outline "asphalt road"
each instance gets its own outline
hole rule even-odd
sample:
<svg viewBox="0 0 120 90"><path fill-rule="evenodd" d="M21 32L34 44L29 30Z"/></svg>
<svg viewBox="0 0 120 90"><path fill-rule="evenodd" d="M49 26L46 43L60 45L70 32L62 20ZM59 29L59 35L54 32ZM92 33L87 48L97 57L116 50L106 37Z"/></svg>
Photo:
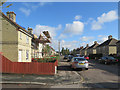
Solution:
<svg viewBox="0 0 120 90"><path fill-rule="evenodd" d="M118 82L119 77L118 73L119 69L118 65L106 65L98 63L98 61L94 60L89 60L89 70L72 70L69 66L68 64L70 63L65 61L67 60L61 60L61 64L62 65L58 66L58 70L63 71L67 72L68 71L74 71L78 73L82 78L82 80L79 84L65 85L52 86L52 88L62 88L60 87L67 88L120 88L120 84Z"/></svg>

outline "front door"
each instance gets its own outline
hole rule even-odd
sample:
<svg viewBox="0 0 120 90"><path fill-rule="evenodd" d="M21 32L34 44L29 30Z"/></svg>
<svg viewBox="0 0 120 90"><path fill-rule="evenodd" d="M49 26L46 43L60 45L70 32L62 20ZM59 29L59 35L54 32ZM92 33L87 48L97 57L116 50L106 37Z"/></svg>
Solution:
<svg viewBox="0 0 120 90"><path fill-rule="evenodd" d="M17 62L22 62L22 50L19 50L19 61Z"/></svg>

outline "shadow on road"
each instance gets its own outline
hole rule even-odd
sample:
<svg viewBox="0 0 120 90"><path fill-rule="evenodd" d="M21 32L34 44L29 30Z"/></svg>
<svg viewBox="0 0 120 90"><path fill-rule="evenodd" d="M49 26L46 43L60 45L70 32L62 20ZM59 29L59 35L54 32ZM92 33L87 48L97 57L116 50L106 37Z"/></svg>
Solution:
<svg viewBox="0 0 120 90"><path fill-rule="evenodd" d="M82 71L82 69L74 69L69 66L71 65L65 65L63 66L58 66L58 70L63 71Z"/></svg>
<svg viewBox="0 0 120 90"><path fill-rule="evenodd" d="M58 66L58 70L65 71L73 71L73 69L69 66L71 65L66 65L62 66Z"/></svg>
<svg viewBox="0 0 120 90"><path fill-rule="evenodd" d="M120 83L115 83L117 82L113 83L115 82L103 82L101 83L83 83L83 86L90 88L101 88L106 89L104 88L108 89L106 88L112 89L116 89L120 88L119 84L120 86Z"/></svg>
<svg viewBox="0 0 120 90"><path fill-rule="evenodd" d="M92 66L94 68L103 70L109 72L118 76L119 74L120 76L119 72L120 73L119 69L120 67L120 66L116 65L109 64L111 65L100 64L98 61L94 60L89 60L90 64L91 62L90 66Z"/></svg>

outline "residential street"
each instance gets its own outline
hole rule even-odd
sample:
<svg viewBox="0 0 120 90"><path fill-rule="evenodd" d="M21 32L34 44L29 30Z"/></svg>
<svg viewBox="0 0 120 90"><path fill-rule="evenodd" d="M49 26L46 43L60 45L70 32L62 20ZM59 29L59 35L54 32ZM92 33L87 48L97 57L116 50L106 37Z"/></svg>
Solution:
<svg viewBox="0 0 120 90"><path fill-rule="evenodd" d="M116 65L109 65L99 64L97 61L93 60L89 60L89 70L73 70L70 68L70 64L65 59L64 61L61 57L60 63L59 61L58 71L57 75L53 76L49 76L31 75L15 75L9 74L11 75L5 74L3 74L2 80L5 82L13 81L14 82L24 82L28 83L27 84L3 84L3 88L10 87L17 87L18 85L18 88L45 88L43 87L48 88L119 88L118 85L118 66ZM31 83L29 83L26 82L30 82ZM36 83L38 84L35 84Z"/></svg>
<svg viewBox="0 0 120 90"><path fill-rule="evenodd" d="M82 76L82 79L80 83L75 85L69 85L65 86L67 85L61 86L52 86L54 87L75 88L119 88L118 85L118 65L109 65L99 64L97 61L93 60L89 60L89 70L85 70L79 71L81 70L75 70L80 76L81 78ZM60 63L65 63L63 64L59 67L58 68L59 72L65 72L67 73L73 70L69 67L68 62L64 62L64 60Z"/></svg>

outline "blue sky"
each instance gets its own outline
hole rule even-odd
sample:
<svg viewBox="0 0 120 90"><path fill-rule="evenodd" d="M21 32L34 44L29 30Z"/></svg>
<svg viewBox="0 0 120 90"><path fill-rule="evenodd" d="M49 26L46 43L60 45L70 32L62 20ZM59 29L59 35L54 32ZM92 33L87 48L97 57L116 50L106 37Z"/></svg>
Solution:
<svg viewBox="0 0 120 90"><path fill-rule="evenodd" d="M39 35L41 31L46 30L48 30L50 33L52 37L52 41L51 45L57 50L58 42L59 39L61 42L61 47L66 47L70 49L73 49L79 47L83 45L85 47L87 43L90 45L92 45L94 41L98 41L98 43L102 43L103 41L107 40L108 35L112 35L113 37L117 39L118 37L118 22L117 17L118 3L112 2L94 3L96 2L53 2L47 3L41 2L43 3L37 2L26 3L24 2L9 2L13 4L10 8L5 9L5 8L2 10L5 14L7 10L8 11L14 11L16 14L16 22L27 29L27 27L32 27L34 31L33 30L34 34ZM10 3L6 3L6 5L8 4Z"/></svg>

